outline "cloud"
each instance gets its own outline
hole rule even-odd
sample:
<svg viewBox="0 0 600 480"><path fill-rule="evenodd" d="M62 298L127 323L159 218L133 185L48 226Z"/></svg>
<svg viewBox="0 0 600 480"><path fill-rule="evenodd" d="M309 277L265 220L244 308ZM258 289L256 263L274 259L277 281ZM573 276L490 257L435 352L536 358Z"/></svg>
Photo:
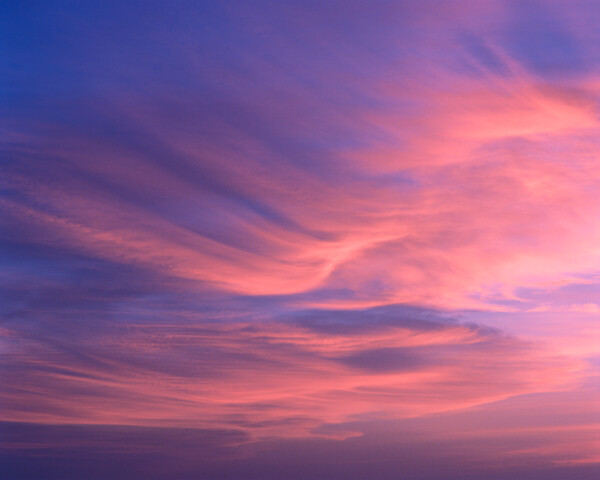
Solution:
<svg viewBox="0 0 600 480"><path fill-rule="evenodd" d="M309 311L286 318L238 319L231 315L224 321L200 315L200 310L172 312L165 308L156 314L168 322L148 322L145 313L136 312L134 300L129 314L120 314L118 323L99 316L91 329L84 327L91 319L66 318L53 322L51 330L40 330L45 320L29 309L22 310L20 319L5 328L4 337L11 347L5 354L3 402L6 419L38 423L99 424L241 429L254 438L269 436L305 436L327 423L342 423L365 414L401 418L458 409L525 393L566 388L578 379L578 361L562 358L491 329L456 322L429 311L402 307L353 311Z"/></svg>
<svg viewBox="0 0 600 480"><path fill-rule="evenodd" d="M2 316L0 329L2 429L9 434L7 457L17 458L13 476L87 478L85 461L96 466L113 457L116 464L91 472L98 477L160 477L247 478L246 467L258 478L289 478L292 465L300 478L388 476L435 479L455 470L459 478L507 478L505 470L484 471L482 466L517 465L522 478L593 475L591 392L586 385L597 355L597 314L600 66L595 1L426 1L386 2L186 2L117 2L4 6L9 61L1 65L6 109L2 118ZM308 459L323 446L320 463ZM571 417L571 410L584 411L585 419ZM511 428L493 424L501 417Z"/></svg>
<svg viewBox="0 0 600 480"><path fill-rule="evenodd" d="M261 68L252 67L247 78L230 71L230 90L215 92L202 84L188 86L176 93L122 91L92 96L67 115L57 116L52 105L41 106L41 122L14 121L13 134L20 140L9 145L11 161L5 175L11 193L3 200L10 228L41 245L54 245L111 262L144 266L150 270L236 293L252 295L290 295L322 289L353 291L353 299L328 299L314 306L352 304L365 306L399 302L448 308L481 306L493 283L506 292L520 286L535 286L548 277L561 278L568 272L582 271L597 258L597 219L586 206L597 203L597 90L592 72L568 85L540 79L510 55L499 40L489 39L486 46L506 65L502 74L478 61L485 77L451 69L434 59L424 58L414 79L377 67L385 80L373 74L356 84L355 76L368 66L348 65L349 86L335 99L326 94L337 82L324 71L315 87L300 86L291 73L276 62L261 59ZM264 88L264 70L274 74L280 91Z"/></svg>

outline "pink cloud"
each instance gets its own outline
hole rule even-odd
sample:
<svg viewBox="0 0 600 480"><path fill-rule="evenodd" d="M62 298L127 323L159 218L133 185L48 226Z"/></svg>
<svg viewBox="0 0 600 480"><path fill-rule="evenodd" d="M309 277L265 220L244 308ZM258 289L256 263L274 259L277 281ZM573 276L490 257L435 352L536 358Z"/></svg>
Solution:
<svg viewBox="0 0 600 480"><path fill-rule="evenodd" d="M600 135L597 25L588 18L593 2L456 1L392 2L380 7L349 1L341 8L328 2L209 6L200 5L183 18L148 7L147 21L139 23L126 1L122 18L76 47L58 42L33 79L14 87L6 133L2 238L6 243L5 295L0 333L2 361L1 419L21 441L6 448L40 451L56 440L55 451L78 449L73 437L88 427L85 448L110 450L130 434L136 439L130 453L153 451L168 438L170 450L184 449L177 437L198 434L204 462L243 457L248 450L271 443L270 465L280 445L329 445L322 458L337 450L346 463L377 464L380 444L386 444L397 466L420 449L478 470L581 466L597 463L597 388L591 386L598 357L598 274L600 262ZM40 57L29 37L14 65ZM35 18L67 23L67 12ZM90 11L90 26L105 24ZM153 431L153 443L139 439ZM108 426L108 437L93 437ZM37 443L36 430L48 435Z"/></svg>
<svg viewBox="0 0 600 480"><path fill-rule="evenodd" d="M85 343L85 359L78 360L78 353L49 345L26 348L16 360L11 390L4 393L5 417L14 421L48 423L100 424L210 428L243 428L253 437L309 435L321 425L347 422L365 415L399 419L471 407L526 393L568 388L578 381L580 366L577 361L559 357L503 335L456 324L428 324L371 327L362 333L321 331L304 326L279 323L207 323L177 326L171 322L168 326L131 326L117 338L110 334L113 344L107 348L102 337Z"/></svg>

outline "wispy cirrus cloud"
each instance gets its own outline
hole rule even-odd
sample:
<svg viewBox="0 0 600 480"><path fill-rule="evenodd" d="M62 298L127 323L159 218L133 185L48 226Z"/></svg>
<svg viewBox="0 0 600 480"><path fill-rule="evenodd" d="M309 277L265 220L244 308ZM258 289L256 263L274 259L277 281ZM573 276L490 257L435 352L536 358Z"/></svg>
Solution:
<svg viewBox="0 0 600 480"><path fill-rule="evenodd" d="M84 423L126 425L240 429L255 437L278 435L299 436L318 434L320 426L368 416L402 418L468 407L526 393L566 388L578 381L582 365L571 359L557 356L492 329L454 322L428 310L392 307L350 311L308 311L285 318L238 320L234 318L210 319L198 312L160 310L154 322L148 323L147 314L136 313L134 301L129 314L125 308L115 320L110 307L100 314L84 307L84 319L76 314L46 331L40 330L45 315L26 309L26 316L5 329L5 337L14 347L6 355L5 377L9 386L2 395L7 419L46 423ZM96 322L87 329L85 322Z"/></svg>
<svg viewBox="0 0 600 480"><path fill-rule="evenodd" d="M409 466L410 478L439 478L439 472L456 471L458 477L489 478L506 478L507 464L524 479L543 470L547 478L594 474L594 371L597 363L599 135L600 80L596 1L454 2L272 2L212 4L144 2L7 6L10 61L0 65L6 81L3 121L2 220L2 415L14 476L39 478L36 468L58 479L87 477L82 460L70 468L56 466L66 458L115 459L114 479L130 470L147 478L165 478L177 470L183 478L238 478L245 467L261 478L289 478L292 465L300 478L324 476L308 465L327 465L328 478L366 476L356 465L379 465L383 479ZM134 460L122 458L115 445L133 445ZM272 458L284 459L278 471Z"/></svg>
<svg viewBox="0 0 600 480"><path fill-rule="evenodd" d="M15 193L4 201L8 211L44 232L50 241L113 261L142 263L163 273L208 283L243 294L291 294L322 288L351 288L362 305L402 302L448 307L475 306L472 295L486 293L493 282L506 292L518 286L535 286L543 279L585 269L596 255L597 220L589 206L597 203L597 94L593 73L563 85L545 80L525 69L500 45L495 47L507 70L499 74L479 61L480 75L452 72L435 58L422 60L416 79L388 71L384 79L368 74L359 87L369 86L367 95L351 82L341 99L362 98L364 102L348 102L338 114L335 98L312 99L315 91L327 90L334 81L324 74L323 84L309 89L292 83L293 74L273 63L270 67L287 93L285 104L276 103L281 92L260 90L260 71L240 83L234 100L219 93L207 103L202 87L186 86L179 95L126 93L118 98L84 103L67 118L49 119L10 147L16 160L5 174ZM382 258L390 258L402 268L390 269ZM32 167L41 173L34 178L28 173ZM307 137L303 143L297 139L298 130ZM356 64L347 73L354 77Z"/></svg>

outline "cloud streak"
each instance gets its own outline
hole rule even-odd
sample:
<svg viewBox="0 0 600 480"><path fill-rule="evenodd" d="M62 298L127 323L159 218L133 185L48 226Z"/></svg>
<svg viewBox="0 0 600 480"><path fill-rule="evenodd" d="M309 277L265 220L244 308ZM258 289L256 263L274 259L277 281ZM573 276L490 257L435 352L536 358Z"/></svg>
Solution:
<svg viewBox="0 0 600 480"><path fill-rule="evenodd" d="M406 469L411 479L426 480L451 470L459 478L489 478L528 478L542 470L546 478L595 478L597 417L593 404L598 359L600 158L600 42L596 1L371 2L344 2L173 2L116 2L3 6L9 61L2 62L1 183L2 296L0 417L6 437L3 454L13 478L92 478L84 464L116 458L110 478L201 478L236 479L246 469L261 478L312 478L364 478L363 465L379 465L383 479ZM131 459L119 454L119 445L131 445Z"/></svg>
<svg viewBox="0 0 600 480"><path fill-rule="evenodd" d="M198 428L240 428L252 436L302 436L317 432L320 425L345 422L368 415L402 418L463 408L526 393L567 388L577 380L582 364L551 354L495 330L443 320L429 312L407 311L397 308L351 311L308 311L300 319L280 320L226 321L202 320L192 312L176 321L170 314L168 323L143 324L134 314L124 326L110 322L85 338L68 323L60 333L27 338L17 325L5 333L8 338L22 337L23 347L7 357L6 378L11 387L4 392L5 420L51 423L86 423L143 426L194 426Z"/></svg>

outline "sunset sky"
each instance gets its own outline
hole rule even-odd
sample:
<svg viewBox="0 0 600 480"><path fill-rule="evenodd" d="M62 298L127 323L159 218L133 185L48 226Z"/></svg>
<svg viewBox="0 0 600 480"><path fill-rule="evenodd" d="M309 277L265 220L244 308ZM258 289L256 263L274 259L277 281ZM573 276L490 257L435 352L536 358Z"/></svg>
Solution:
<svg viewBox="0 0 600 480"><path fill-rule="evenodd" d="M8 480L590 480L600 478L600 4L598 0L396 0L56 1L6 0L0 6L1 191L0 478Z"/></svg>

